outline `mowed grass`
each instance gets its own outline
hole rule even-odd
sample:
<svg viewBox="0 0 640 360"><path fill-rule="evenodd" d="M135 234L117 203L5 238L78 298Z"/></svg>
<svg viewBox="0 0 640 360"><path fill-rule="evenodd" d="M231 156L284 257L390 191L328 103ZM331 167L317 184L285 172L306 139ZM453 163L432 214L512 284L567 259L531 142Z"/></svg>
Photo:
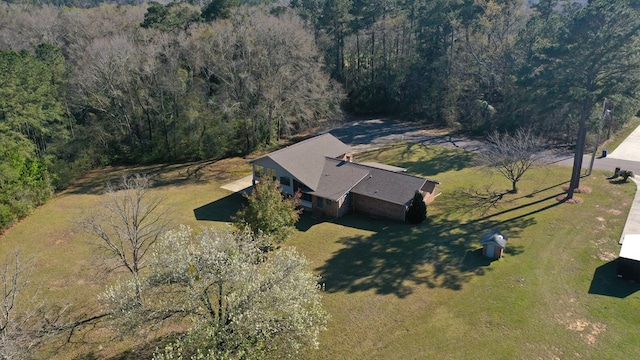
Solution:
<svg viewBox="0 0 640 360"><path fill-rule="evenodd" d="M600 171L581 181L593 191L589 194L577 194L584 202L570 205L556 200L570 176L570 168L553 166L531 170L520 183L519 194L503 194L511 185L505 180L474 167L472 155L455 150L412 144L396 144L359 156L358 161L377 161L405 167L409 172L442 181L436 190L442 193L428 208L428 221L415 227L352 213L340 219L315 219L305 213L288 243L310 258L312 270L321 276L324 306L331 315L327 331L322 333L320 349L303 354L308 359L593 359L640 358L640 335L636 329L640 316L637 310L640 286L617 280L613 260L619 250L618 242L635 190L635 183L611 184ZM40 296L51 301L73 303L76 315L99 309L98 295L112 278L97 275L95 254L84 235L74 225L74 220L100 202L102 183L118 178L122 172L148 171L157 179L156 191L164 196L175 224L184 223L194 226L224 226L243 199L219 187L251 173L243 159L232 159L220 162L133 169L113 169L98 171L44 206L1 237L3 255L19 246L23 255L35 256L37 263L33 281L41 287ZM86 329L73 336L71 344L57 343L44 358L136 358L136 348L144 339L114 340L99 330ZM504 259L491 262L480 255L479 239L484 231L499 229L510 236ZM493 203L482 198L499 194Z"/></svg>
<svg viewBox="0 0 640 360"><path fill-rule="evenodd" d="M163 205L173 225L184 224L195 226L226 226L231 215L237 210L242 197L219 188L224 184L250 174L251 169L244 159L229 159L215 162L128 168L123 167L102 169L94 171L0 236L0 255L3 260L17 249L23 261L29 259L36 264L30 279L29 293L37 292L37 299L51 303L70 306L68 312L74 322L103 312L98 297L120 273L105 273L100 260L102 253L97 251L93 240L79 227L78 222L90 209L98 207L104 199L102 195L108 182L116 183L124 174L147 173L155 180L154 193L164 198ZM76 329L68 344L66 336L55 341L39 358L57 358L61 359L84 358L105 358L127 352L129 348L139 345L145 338L121 338L116 334L89 326ZM157 334L151 333L145 339L151 339ZM26 305L27 297L22 297L22 303Z"/></svg>
<svg viewBox="0 0 640 360"><path fill-rule="evenodd" d="M634 330L640 318L638 311L639 286L617 280L613 262L619 249L617 245L635 189L635 184L612 185L601 172L582 180L582 184L592 188L591 194L578 194L583 204L567 204L556 201L570 175L570 167L553 167L534 169L520 182L520 194L505 194L495 208L487 208L460 190L474 188L473 194L500 193L510 188L508 181L473 168L471 155L447 149L410 144L400 144L367 154L364 158L407 167L411 172L443 181L437 190L443 192L430 207L428 221L417 227L352 214L339 220L315 224L290 242L311 258L325 288L325 304L332 316L328 331L323 334L321 349L306 356L311 359L611 359L622 357L640 358L639 333ZM505 259L491 262L481 257L479 241L482 232L493 229L501 230L510 236Z"/></svg>

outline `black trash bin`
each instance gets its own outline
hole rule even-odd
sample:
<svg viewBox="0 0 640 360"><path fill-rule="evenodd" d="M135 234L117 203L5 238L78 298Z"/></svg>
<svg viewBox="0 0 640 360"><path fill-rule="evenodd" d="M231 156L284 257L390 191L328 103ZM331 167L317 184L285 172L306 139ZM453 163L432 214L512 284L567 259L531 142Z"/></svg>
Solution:
<svg viewBox="0 0 640 360"><path fill-rule="evenodd" d="M602 150L602 158L606 158L608 154L608 150L604 149L606 150Z"/></svg>

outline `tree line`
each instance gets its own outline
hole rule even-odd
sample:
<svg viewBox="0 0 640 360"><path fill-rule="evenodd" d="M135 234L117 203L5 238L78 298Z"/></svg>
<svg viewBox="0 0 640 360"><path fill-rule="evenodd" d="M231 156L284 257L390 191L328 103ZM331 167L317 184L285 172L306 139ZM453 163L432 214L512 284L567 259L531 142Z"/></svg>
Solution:
<svg viewBox="0 0 640 360"><path fill-rule="evenodd" d="M199 2L148 3L139 5L102 5L87 8L65 7L73 4L38 5L0 2L0 153L0 228L5 228L90 168L116 163L129 164L184 161L242 155L342 117L342 111L352 114L388 114L434 126L482 134L530 128L543 138L560 143L573 143L579 127L582 133L615 130L640 108L637 97L640 60L637 55L640 5L635 1L595 0L583 5L563 0L542 0L532 5L522 0L293 0L288 2L216 0ZM599 117L601 102L614 116Z"/></svg>
<svg viewBox="0 0 640 360"><path fill-rule="evenodd" d="M561 0L522 1L518 0L409 0L405 1L377 0L293 0L292 5L315 31L316 40L324 51L327 65L334 77L342 83L348 93L347 108L350 112L401 115L439 126L447 126L480 133L496 130L513 131L521 127L532 127L545 138L567 142L574 138L580 117L585 116L595 123L594 105L608 99L607 107L615 108L617 123L604 126L617 126L637 111L638 45L638 1L592 1L579 3Z"/></svg>
<svg viewBox="0 0 640 360"><path fill-rule="evenodd" d="M54 189L62 189L80 174L93 167L117 163L129 164L194 160L243 155L287 137L339 118L343 92L324 70L322 58L310 33L296 14L283 8L278 12L266 7L228 7L211 11L211 20L202 20L200 7L182 3L119 6L105 5L90 9L43 7L0 3L0 93L0 137L3 155L0 168L0 229L8 226L50 196Z"/></svg>

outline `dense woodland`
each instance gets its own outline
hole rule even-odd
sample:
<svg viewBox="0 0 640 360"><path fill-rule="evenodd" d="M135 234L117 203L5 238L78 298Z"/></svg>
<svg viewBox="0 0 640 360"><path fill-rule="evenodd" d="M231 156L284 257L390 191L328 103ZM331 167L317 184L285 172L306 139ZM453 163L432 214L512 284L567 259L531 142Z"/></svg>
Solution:
<svg viewBox="0 0 640 360"><path fill-rule="evenodd" d="M549 141L572 144L580 121L586 121L591 135L603 128L605 137L638 111L640 1L598 0L583 4L554 0L542 0L532 5L523 0L297 0L287 2L220 0L197 2L102 4L91 1L24 1L0 2L0 229L5 228L89 169L110 164L130 164L208 159L247 154L293 135L342 119L345 115L364 114L396 116L430 127L442 127L476 134L530 128ZM615 116L602 117L603 105Z"/></svg>

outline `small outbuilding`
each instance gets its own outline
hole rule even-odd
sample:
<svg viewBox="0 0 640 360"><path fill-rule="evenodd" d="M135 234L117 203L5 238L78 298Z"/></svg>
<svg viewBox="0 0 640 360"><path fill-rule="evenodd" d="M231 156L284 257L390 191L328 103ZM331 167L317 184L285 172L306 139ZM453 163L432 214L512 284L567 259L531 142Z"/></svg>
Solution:
<svg viewBox="0 0 640 360"><path fill-rule="evenodd" d="M626 234L623 239L622 245L617 262L617 275L621 278L640 282L640 234Z"/></svg>
<svg viewBox="0 0 640 360"><path fill-rule="evenodd" d="M483 248L483 255L489 258L496 259L502 258L507 243L508 237L499 231L492 231L484 234L483 235L480 242Z"/></svg>

